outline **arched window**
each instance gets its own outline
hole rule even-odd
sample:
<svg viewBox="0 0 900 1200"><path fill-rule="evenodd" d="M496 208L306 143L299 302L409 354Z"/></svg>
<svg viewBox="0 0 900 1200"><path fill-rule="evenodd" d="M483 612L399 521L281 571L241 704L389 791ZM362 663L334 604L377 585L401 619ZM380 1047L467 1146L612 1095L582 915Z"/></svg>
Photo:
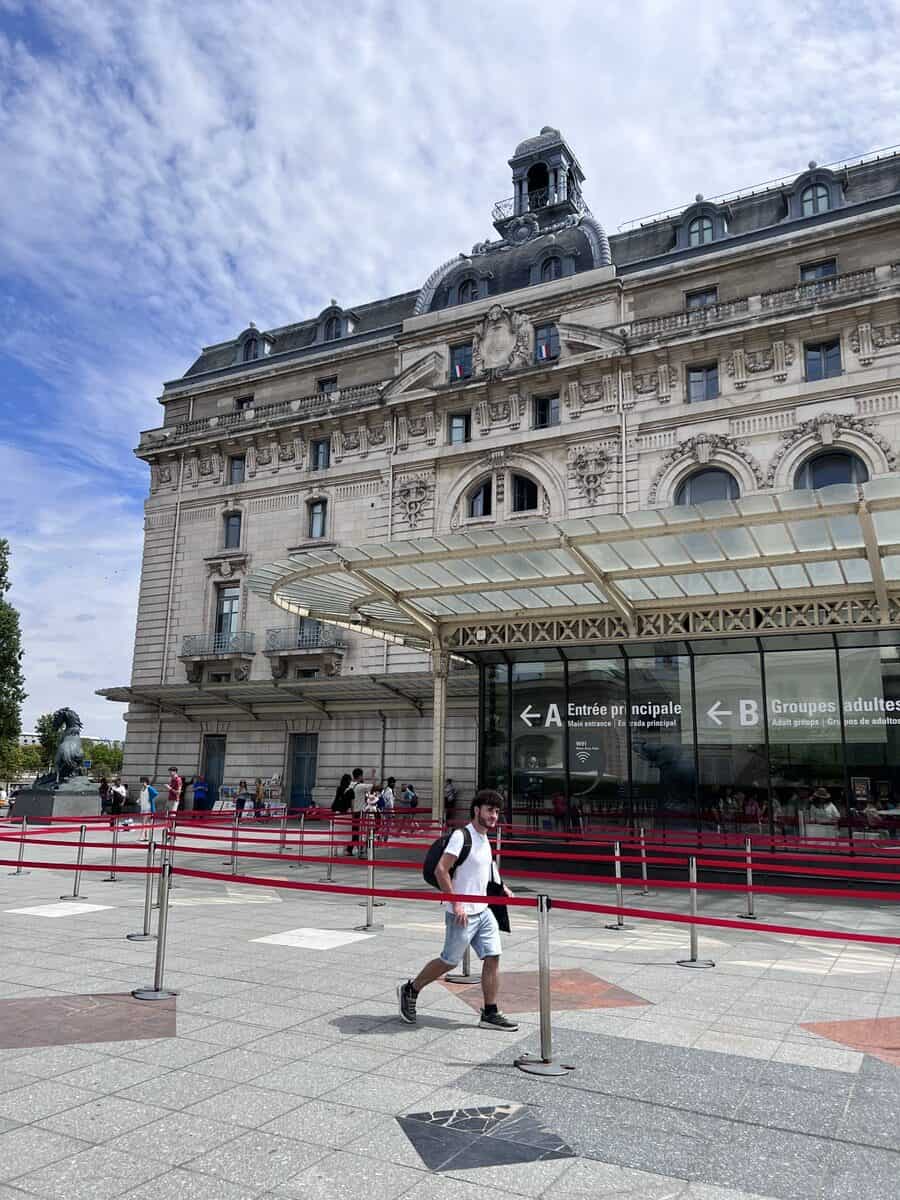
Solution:
<svg viewBox="0 0 900 1200"><path fill-rule="evenodd" d="M243 362L251 361L258 358L259 350L259 342L257 338L249 338L244 342L243 353Z"/></svg>
<svg viewBox="0 0 900 1200"><path fill-rule="evenodd" d="M801 194L801 211L803 216L809 216L828 211L831 207L829 191L824 183L815 183L804 188Z"/></svg>
<svg viewBox="0 0 900 1200"><path fill-rule="evenodd" d="M868 480L868 471L862 460L851 452L839 450L829 450L813 456L800 466L795 475L794 487L798 489L817 489L840 484L861 484Z"/></svg>
<svg viewBox="0 0 900 1200"><path fill-rule="evenodd" d="M468 515L472 518L490 516L492 512L492 482L489 478L483 482L470 494L468 504Z"/></svg>
<svg viewBox="0 0 900 1200"><path fill-rule="evenodd" d="M324 340L329 341L338 339L341 335L341 319L336 316L331 316L326 322L324 328Z"/></svg>
<svg viewBox="0 0 900 1200"><path fill-rule="evenodd" d="M477 281L473 279L466 279L459 285L458 292L458 304L464 304L469 303L478 299L479 295L479 290Z"/></svg>
<svg viewBox="0 0 900 1200"><path fill-rule="evenodd" d="M682 481L675 494L674 502L676 506L692 505L706 502L738 499L740 494L737 481L729 472L719 468L705 468L695 472Z"/></svg>
<svg viewBox="0 0 900 1200"><path fill-rule="evenodd" d="M546 259L542 264L540 274L541 282L545 282L555 280L562 277L562 260L557 256L553 256Z"/></svg>
<svg viewBox="0 0 900 1200"><path fill-rule="evenodd" d="M693 246L701 246L713 241L713 223L711 218L707 216L698 216L691 221L688 228L688 245Z"/></svg>
<svg viewBox="0 0 900 1200"><path fill-rule="evenodd" d="M513 497L513 512L520 512L535 511L538 507L538 485L528 477L516 474L512 477Z"/></svg>

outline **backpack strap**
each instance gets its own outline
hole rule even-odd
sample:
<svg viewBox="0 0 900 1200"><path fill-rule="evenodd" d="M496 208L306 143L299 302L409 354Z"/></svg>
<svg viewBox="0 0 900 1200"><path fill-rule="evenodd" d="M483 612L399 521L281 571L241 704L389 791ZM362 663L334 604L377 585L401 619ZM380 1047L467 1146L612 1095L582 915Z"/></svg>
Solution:
<svg viewBox="0 0 900 1200"><path fill-rule="evenodd" d="M454 870L458 869L465 861L471 852L472 846L472 838L468 826L464 826L462 830L463 838L463 845L454 865Z"/></svg>

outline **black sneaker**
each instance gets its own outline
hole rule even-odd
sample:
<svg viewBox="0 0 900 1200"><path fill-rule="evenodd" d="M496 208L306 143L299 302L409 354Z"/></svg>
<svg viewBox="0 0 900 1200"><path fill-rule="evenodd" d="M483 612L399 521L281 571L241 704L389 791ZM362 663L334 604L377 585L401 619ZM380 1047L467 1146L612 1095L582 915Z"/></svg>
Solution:
<svg viewBox="0 0 900 1200"><path fill-rule="evenodd" d="M479 1023L479 1027L499 1030L504 1031L515 1031L519 1028L518 1023L514 1022L498 1011L489 1014L482 1008Z"/></svg>
<svg viewBox="0 0 900 1200"><path fill-rule="evenodd" d="M409 1024L415 1024L417 1020L416 1008L418 995L410 980L405 983L397 986L397 993L401 1020Z"/></svg>

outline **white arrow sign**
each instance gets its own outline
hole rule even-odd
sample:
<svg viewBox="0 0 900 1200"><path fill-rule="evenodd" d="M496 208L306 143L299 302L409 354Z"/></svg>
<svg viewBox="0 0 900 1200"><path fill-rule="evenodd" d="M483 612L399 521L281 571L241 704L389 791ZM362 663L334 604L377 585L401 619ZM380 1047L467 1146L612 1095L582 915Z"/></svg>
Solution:
<svg viewBox="0 0 900 1200"><path fill-rule="evenodd" d="M721 701L717 700L707 711L708 717L712 719L717 726L722 726L723 722L720 719L721 716L733 716L732 710L726 710L721 707Z"/></svg>
<svg viewBox="0 0 900 1200"><path fill-rule="evenodd" d="M520 713L520 717L526 724L530 728L536 720L540 720L541 714L539 711L533 710L530 704Z"/></svg>

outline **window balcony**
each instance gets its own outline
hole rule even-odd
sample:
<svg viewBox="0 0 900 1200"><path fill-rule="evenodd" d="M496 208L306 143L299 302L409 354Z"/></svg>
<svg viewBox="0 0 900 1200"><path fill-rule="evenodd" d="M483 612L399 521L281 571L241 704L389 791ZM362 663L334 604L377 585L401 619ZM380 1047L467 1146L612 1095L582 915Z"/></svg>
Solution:
<svg viewBox="0 0 900 1200"><path fill-rule="evenodd" d="M344 642L340 632L336 627L317 623L308 625L304 623L299 628L295 626L271 628L266 631L265 653L300 650L316 650L326 648L343 650Z"/></svg>
<svg viewBox="0 0 900 1200"><path fill-rule="evenodd" d="M547 188L539 188L528 192L526 205L522 208L521 213L532 212L558 205L565 206L568 211L588 215L590 211L580 191L576 188L570 188L565 197ZM492 219L495 224L504 222L517 215L515 197L509 197L494 203L492 210Z"/></svg>
<svg viewBox="0 0 900 1200"><path fill-rule="evenodd" d="M322 676L333 676L339 674L345 650L345 643L340 631L336 627L310 620L304 620L297 626L271 628L267 630L264 653L268 658L273 679L287 679L312 669L318 669Z"/></svg>
<svg viewBox="0 0 900 1200"><path fill-rule="evenodd" d="M254 633L247 631L239 631L228 633L201 633L184 635L180 658L212 658L222 656L234 657L254 654Z"/></svg>
<svg viewBox="0 0 900 1200"><path fill-rule="evenodd" d="M876 270L874 267L854 272L823 277L796 285L790 288L763 293L760 298L762 310L774 310L810 306L822 302L877 290Z"/></svg>
<svg viewBox="0 0 900 1200"><path fill-rule="evenodd" d="M638 319L626 327L628 337L633 340L673 336L686 332L703 329L711 325L723 324L746 316L749 310L749 299L744 297L735 300L705 305L658 316Z"/></svg>

